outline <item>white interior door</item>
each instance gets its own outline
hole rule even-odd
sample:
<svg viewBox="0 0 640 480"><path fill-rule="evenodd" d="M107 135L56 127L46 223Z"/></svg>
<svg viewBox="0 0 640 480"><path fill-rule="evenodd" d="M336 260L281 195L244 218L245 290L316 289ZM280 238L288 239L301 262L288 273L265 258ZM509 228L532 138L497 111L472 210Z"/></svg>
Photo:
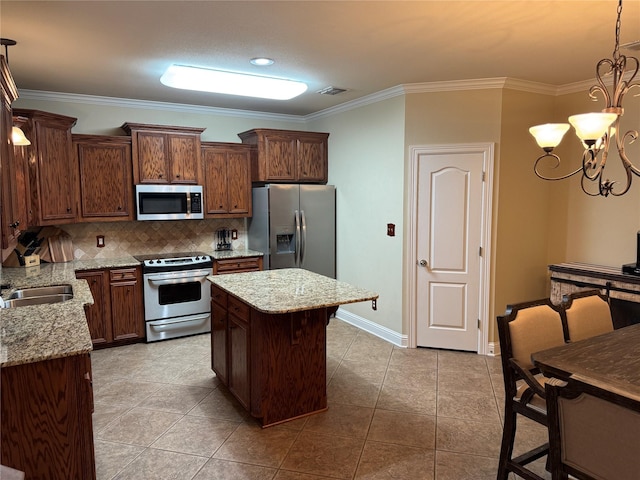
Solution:
<svg viewBox="0 0 640 480"><path fill-rule="evenodd" d="M414 264L415 272L415 294L416 346L473 351L479 351L479 331L482 305L483 281L483 209L485 205L483 174L486 169L487 152L481 149L460 147L414 153L416 185L415 211L416 215Z"/></svg>

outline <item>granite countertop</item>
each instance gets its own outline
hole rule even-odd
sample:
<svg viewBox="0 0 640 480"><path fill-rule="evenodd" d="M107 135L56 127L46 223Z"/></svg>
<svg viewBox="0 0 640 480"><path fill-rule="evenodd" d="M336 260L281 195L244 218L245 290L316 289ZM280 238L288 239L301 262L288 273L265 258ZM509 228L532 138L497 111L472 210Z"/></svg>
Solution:
<svg viewBox="0 0 640 480"><path fill-rule="evenodd" d="M82 260L75 260L63 263L49 263L27 268L21 267L16 268L2 267L0 284L10 287L2 291L2 298L6 300L14 290L21 288L70 284L74 295L73 299L57 304L25 306L0 310L0 366L4 367L29 363L85 353L93 350L83 305L94 303L87 281L75 278L75 271L133 267L140 265L140 261L129 255L116 258L105 258ZM239 258L253 256L261 256L262 252L240 249L238 250L211 252L207 253L214 259Z"/></svg>
<svg viewBox="0 0 640 480"><path fill-rule="evenodd" d="M377 299L379 294L302 269L292 268L210 276L206 277L209 281L248 304L255 309L264 313L273 314L279 314L328 307Z"/></svg>

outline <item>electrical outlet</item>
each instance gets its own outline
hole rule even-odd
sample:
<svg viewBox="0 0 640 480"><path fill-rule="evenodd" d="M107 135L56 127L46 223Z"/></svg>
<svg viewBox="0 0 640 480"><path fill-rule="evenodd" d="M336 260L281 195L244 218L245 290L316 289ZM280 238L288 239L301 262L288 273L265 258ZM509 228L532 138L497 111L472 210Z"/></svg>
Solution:
<svg viewBox="0 0 640 480"><path fill-rule="evenodd" d="M233 240L237 240L238 238L238 233L237 229L233 229L232 231L231 229L231 239Z"/></svg>
<svg viewBox="0 0 640 480"><path fill-rule="evenodd" d="M387 235L392 237L395 236L395 225L391 223L388 223L387 226Z"/></svg>
<svg viewBox="0 0 640 480"><path fill-rule="evenodd" d="M96 246L99 248L101 248L105 247L105 239L104 235L97 235L96 238Z"/></svg>

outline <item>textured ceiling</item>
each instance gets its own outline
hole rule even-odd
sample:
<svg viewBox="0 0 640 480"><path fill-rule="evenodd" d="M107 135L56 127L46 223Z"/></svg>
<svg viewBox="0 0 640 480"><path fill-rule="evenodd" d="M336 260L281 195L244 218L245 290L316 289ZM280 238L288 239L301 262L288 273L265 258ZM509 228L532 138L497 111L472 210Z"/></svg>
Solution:
<svg viewBox="0 0 640 480"><path fill-rule="evenodd" d="M9 49L9 64L19 89L38 90L168 102L298 115L309 114L402 84L507 77L557 86L594 79L596 61L613 53L617 1L613 0L517 1L318 1L0 1L0 35L19 42ZM307 82L310 90L292 101L271 101L170 89L158 81L169 64L177 63L295 79ZM621 43L640 40L640 0L624 2ZM265 55L277 60L274 66L260 68L249 64L249 58ZM348 90L337 96L318 95L317 90L330 85Z"/></svg>

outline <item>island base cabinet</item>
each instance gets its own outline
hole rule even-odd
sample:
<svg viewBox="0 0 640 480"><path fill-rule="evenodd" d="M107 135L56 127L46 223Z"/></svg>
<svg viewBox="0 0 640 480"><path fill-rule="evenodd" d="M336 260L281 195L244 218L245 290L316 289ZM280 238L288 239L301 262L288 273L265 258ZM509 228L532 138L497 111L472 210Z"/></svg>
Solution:
<svg viewBox="0 0 640 480"><path fill-rule="evenodd" d="M1 368L1 456L3 465L25 472L25 480L47 479L52 480L84 479L89 480L96 478L92 422L93 400L91 381L91 370L89 353L27 364Z"/></svg>
<svg viewBox="0 0 640 480"><path fill-rule="evenodd" d="M271 315L252 310L251 315L251 414L260 419L263 426L269 426L303 416L327 410L326 379L326 338L327 308L312 310L285 314Z"/></svg>

